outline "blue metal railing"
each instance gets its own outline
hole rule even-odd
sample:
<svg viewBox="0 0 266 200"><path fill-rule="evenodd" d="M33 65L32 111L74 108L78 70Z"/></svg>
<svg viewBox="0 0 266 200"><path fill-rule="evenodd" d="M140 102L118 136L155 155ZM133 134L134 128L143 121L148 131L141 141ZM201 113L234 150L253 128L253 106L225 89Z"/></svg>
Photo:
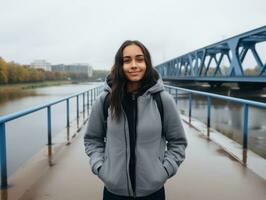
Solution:
<svg viewBox="0 0 266 200"><path fill-rule="evenodd" d="M66 126L69 131L70 123L70 119L69 114L70 116L69 107L69 100L76 97L77 99L77 104L76 108L77 112L77 130L79 131L80 127L79 126L79 96L81 96L82 94L83 100L83 111L82 109L84 124L86 120L85 117L85 108L87 104L87 112L89 113L90 106L96 98L97 96L100 92L102 88L102 86L98 86L100 87L93 88L84 92L79 93L59 100L29 109L20 112L14 113L0 117L0 155L1 177L1 187L5 189L8 185L7 165L6 142L6 123L10 121L38 111L43 109L47 109L47 118L48 134L47 132L48 140L48 154L50 157L52 150L51 152L52 140L52 123L51 119L52 111L52 106L59 103L66 102L67 109L66 116L67 121ZM85 95L87 92L87 103L85 101ZM68 134L67 141L69 145L69 136Z"/></svg>
<svg viewBox="0 0 266 200"><path fill-rule="evenodd" d="M178 103L177 99L180 90L184 92L189 94L189 123L191 123L192 109L192 94L195 94L205 96L208 98L207 117L207 136L209 139L210 135L210 130L211 112L212 100L213 98L220 99L233 102L240 104L242 104L243 108L243 115L242 117L243 125L242 129L243 139L242 145L243 149L242 161L245 166L247 164L247 160L248 140L248 124L249 110L249 106L251 106L266 109L266 103L257 102L255 101L242 99L233 97L229 97L221 95L204 92L187 89L166 85L165 88L168 89L169 93L172 94L172 90L175 90L174 94L176 98L177 103Z"/></svg>

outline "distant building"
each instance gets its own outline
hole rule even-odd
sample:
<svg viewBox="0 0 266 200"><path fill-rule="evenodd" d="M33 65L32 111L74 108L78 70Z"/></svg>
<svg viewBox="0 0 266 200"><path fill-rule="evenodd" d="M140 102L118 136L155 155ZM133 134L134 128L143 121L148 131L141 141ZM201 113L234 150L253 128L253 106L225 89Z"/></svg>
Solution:
<svg viewBox="0 0 266 200"><path fill-rule="evenodd" d="M51 71L51 64L44 60L36 60L30 64L31 67L37 69L44 69L46 71Z"/></svg>
<svg viewBox="0 0 266 200"><path fill-rule="evenodd" d="M62 72L75 73L79 73L88 75L88 77L91 77L93 73L93 70L91 66L87 64L83 64L77 63L78 64L64 65L65 64L54 65L50 66L52 67L52 71Z"/></svg>

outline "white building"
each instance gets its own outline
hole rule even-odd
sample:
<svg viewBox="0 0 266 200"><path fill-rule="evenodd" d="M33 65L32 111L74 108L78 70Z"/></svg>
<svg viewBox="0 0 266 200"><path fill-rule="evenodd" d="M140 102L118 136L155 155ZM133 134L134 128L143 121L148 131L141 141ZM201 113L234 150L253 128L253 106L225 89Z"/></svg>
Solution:
<svg viewBox="0 0 266 200"><path fill-rule="evenodd" d="M29 65L33 68L40 69L44 69L46 71L51 71L51 64L44 60L36 60Z"/></svg>
<svg viewBox="0 0 266 200"><path fill-rule="evenodd" d="M52 65L52 71L65 72L76 73L80 73L88 75L88 77L91 77L93 73L93 69L89 64L81 63L74 63L76 64L66 65L62 64L56 65Z"/></svg>

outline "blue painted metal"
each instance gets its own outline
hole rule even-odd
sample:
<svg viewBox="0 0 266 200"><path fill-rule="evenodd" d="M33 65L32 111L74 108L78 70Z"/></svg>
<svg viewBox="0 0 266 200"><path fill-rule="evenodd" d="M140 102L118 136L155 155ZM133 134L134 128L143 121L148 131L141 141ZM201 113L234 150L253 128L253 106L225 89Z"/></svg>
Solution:
<svg viewBox="0 0 266 200"><path fill-rule="evenodd" d="M244 104L243 111L243 147L244 149L248 149L248 104Z"/></svg>
<svg viewBox="0 0 266 200"><path fill-rule="evenodd" d="M77 119L79 119L79 95L77 95L76 100L76 105L77 115Z"/></svg>
<svg viewBox="0 0 266 200"><path fill-rule="evenodd" d="M266 103L263 103L250 100L247 100L239 98L225 96L211 93L203 92L189 89L185 89L180 87L171 86L167 85L165 85L166 88L170 88L175 89L189 93L190 93L196 94L208 97L209 96L213 98L222 99L222 100L226 100L237 103L244 104L249 104L247 105L252 106L260 108L266 108Z"/></svg>
<svg viewBox="0 0 266 200"><path fill-rule="evenodd" d="M15 119L26 115L37 111L40 110L47 108L48 106L52 106L62 102L66 101L66 99L70 99L76 97L78 95L82 94L83 92L82 93L78 93L74 95L70 96L66 98L61 99L56 101L50 102L52 103L42 104L43 105L33 107L33 108L22 111L15 113L13 113L3 116L0 117L0 124L3 123L10 121ZM91 91L90 89L89 91Z"/></svg>
<svg viewBox="0 0 266 200"><path fill-rule="evenodd" d="M71 100L67 99L66 102L67 102L66 106L67 104L67 127L70 127L70 115L69 117L70 113L69 106L69 101Z"/></svg>
<svg viewBox="0 0 266 200"><path fill-rule="evenodd" d="M85 92L75 94L66 98L61 99L56 101L38 106L33 107L33 108L22 111L15 113L10 114L3 116L0 117L0 154L1 180L1 188L6 188L8 187L7 166L7 162L6 155L7 157L6 150L6 133L5 124L8 122L24 116L38 111L43 109L47 109L47 117L48 137L48 154L51 155L52 136L51 115L51 107L56 104L66 101L67 103L67 127L71 126L70 125L69 120L69 100L72 98L77 97L77 102L78 100L78 96L85 93ZM86 92L91 92L91 95L93 89L91 89L87 91ZM91 104L93 103L92 101Z"/></svg>
<svg viewBox="0 0 266 200"><path fill-rule="evenodd" d="M48 124L47 122L48 126L48 145L50 145L51 147L52 143L52 133L51 118L51 106L48 106L47 109L47 116Z"/></svg>
<svg viewBox="0 0 266 200"><path fill-rule="evenodd" d="M248 107L249 109L248 104L244 104L243 111L243 152L242 159L244 164L246 165L247 163L247 158L248 142Z"/></svg>
<svg viewBox="0 0 266 200"><path fill-rule="evenodd" d="M93 101L95 101L96 95L95 89L93 89Z"/></svg>
<svg viewBox="0 0 266 200"><path fill-rule="evenodd" d="M1 187L3 188L7 188L8 185L7 180L7 167L6 150L6 140L5 127L5 123L0 123L0 151L1 160L0 158L1 166Z"/></svg>
<svg viewBox="0 0 266 200"><path fill-rule="evenodd" d="M176 101L177 106L178 104L178 90L175 90L176 94L175 93L176 100L175 98Z"/></svg>
<svg viewBox="0 0 266 200"><path fill-rule="evenodd" d="M210 129L209 131L210 127L211 111L211 98L213 97L208 96L208 103L207 118L207 129L208 127L207 133L208 139L210 136Z"/></svg>
<svg viewBox="0 0 266 200"><path fill-rule="evenodd" d="M89 107L90 109L89 102L89 91L87 91L87 114L89 117Z"/></svg>
<svg viewBox="0 0 266 200"><path fill-rule="evenodd" d="M195 94L204 96L208 97L208 103L207 128L210 128L211 112L211 99L214 98L221 99L227 101L238 103L243 105L243 145L242 143L243 149L243 155L242 160L245 165L247 163L247 159L248 139L248 107L251 106L266 109L266 103L256 102L257 101L248 100L232 97L225 96L211 93L204 92L177 87L171 86L166 85L165 87L169 90L170 88L173 89L189 93L189 104L191 104L191 94ZM191 114L190 113L189 116L189 121L191 116ZM189 106L189 110L192 107L190 106Z"/></svg>
<svg viewBox="0 0 266 200"><path fill-rule="evenodd" d="M83 120L85 120L85 93L82 94L83 98Z"/></svg>
<svg viewBox="0 0 266 200"><path fill-rule="evenodd" d="M92 90L92 99L94 102L94 90Z"/></svg>
<svg viewBox="0 0 266 200"><path fill-rule="evenodd" d="M212 81L225 82L255 82L266 83L266 62L264 65L261 57L259 55L256 50L256 44L266 41L266 26L264 26L259 28L230 38L194 51L167 61L156 66L157 69L164 80L174 80L195 81L214 82ZM257 65L258 70L255 75L249 75L245 73L242 65L248 51L251 51ZM221 63L226 57L230 65L226 68L222 68ZM214 67L211 67L211 63L214 63Z"/></svg>
<svg viewBox="0 0 266 200"><path fill-rule="evenodd" d="M77 95L76 100L76 104L77 118L77 128L79 131L79 95Z"/></svg>
<svg viewBox="0 0 266 200"><path fill-rule="evenodd" d="M67 127L66 125L67 129L67 143L69 146L70 142L70 115L69 117L70 113L69 106L69 101L71 100L67 99L66 100L66 109L67 113L66 111L67 123Z"/></svg>
<svg viewBox="0 0 266 200"><path fill-rule="evenodd" d="M93 95L92 97L93 93L92 95L92 90L90 91L90 95L91 99L90 97L91 103L90 105L92 105L93 99Z"/></svg>
<svg viewBox="0 0 266 200"><path fill-rule="evenodd" d="M191 120L192 108L192 93L189 93L189 121L191 124Z"/></svg>

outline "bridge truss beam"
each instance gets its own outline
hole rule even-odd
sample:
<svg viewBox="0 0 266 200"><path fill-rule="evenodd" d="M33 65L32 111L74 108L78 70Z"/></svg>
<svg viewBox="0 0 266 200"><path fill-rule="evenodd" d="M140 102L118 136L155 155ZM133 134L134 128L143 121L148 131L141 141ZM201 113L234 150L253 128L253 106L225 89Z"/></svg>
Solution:
<svg viewBox="0 0 266 200"><path fill-rule="evenodd" d="M264 26L259 28L233 37L183 55L172 59L156 66L157 69L164 79L183 80L202 80L211 81L209 80L220 81L229 80L235 82L242 81L240 82L251 81L266 82L266 62L262 60L256 49L256 45L262 42L266 42L266 26ZM243 68L243 63L246 57L249 50L256 63L256 67L255 74L246 74ZM230 66L223 66L222 62L226 59Z"/></svg>

